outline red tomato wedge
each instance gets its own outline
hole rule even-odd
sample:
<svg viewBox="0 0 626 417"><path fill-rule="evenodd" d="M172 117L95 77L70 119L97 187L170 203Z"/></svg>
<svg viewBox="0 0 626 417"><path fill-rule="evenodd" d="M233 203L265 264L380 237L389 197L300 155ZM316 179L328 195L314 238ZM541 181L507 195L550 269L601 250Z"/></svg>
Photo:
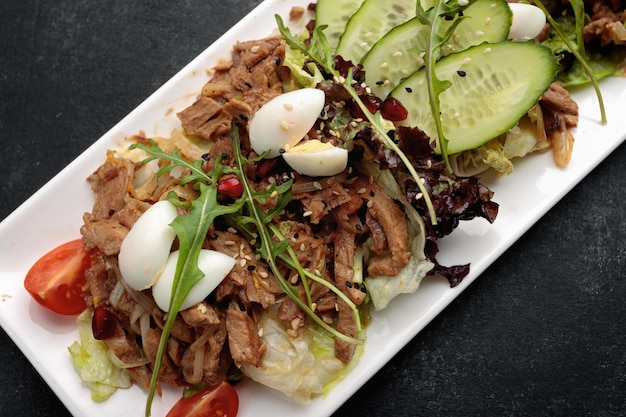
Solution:
<svg viewBox="0 0 626 417"><path fill-rule="evenodd" d="M25 277L24 286L37 302L56 313L64 315L72 315L79 314L86 308L82 288L85 283L85 273L91 263L91 255L85 250L82 239L77 239L61 245L47 253L34 264Z"/></svg>
<svg viewBox="0 0 626 417"><path fill-rule="evenodd" d="M239 400L235 388L225 381L218 384L204 389L189 398L181 398L168 413L166 417L235 417L238 411Z"/></svg>

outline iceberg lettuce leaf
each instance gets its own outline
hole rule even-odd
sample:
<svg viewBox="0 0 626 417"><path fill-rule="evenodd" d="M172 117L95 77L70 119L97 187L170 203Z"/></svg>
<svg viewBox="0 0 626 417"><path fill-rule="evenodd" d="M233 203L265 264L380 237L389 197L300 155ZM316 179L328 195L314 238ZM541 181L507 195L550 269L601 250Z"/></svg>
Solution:
<svg viewBox="0 0 626 417"><path fill-rule="evenodd" d="M77 322L80 341L76 341L68 348L72 362L83 383L91 391L92 401L99 402L106 400L119 388L128 388L131 384L131 379L129 374L125 370L115 367L109 358L105 344L93 337L91 326L91 311L87 309L77 317Z"/></svg>

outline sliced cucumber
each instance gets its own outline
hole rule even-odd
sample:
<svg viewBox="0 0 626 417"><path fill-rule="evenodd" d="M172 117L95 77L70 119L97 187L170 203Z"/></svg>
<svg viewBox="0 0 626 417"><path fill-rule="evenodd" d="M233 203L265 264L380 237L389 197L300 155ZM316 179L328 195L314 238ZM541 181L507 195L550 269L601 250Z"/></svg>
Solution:
<svg viewBox="0 0 626 417"><path fill-rule="evenodd" d="M448 141L447 152L452 154L476 148L512 128L519 120L537 101L555 79L559 66L550 49L531 42L519 42L506 41L495 44L483 44L471 47L464 51L449 55L436 62L435 71L438 79L447 80L452 84L439 95L443 132ZM401 125L419 127L433 139L437 138L436 126L431 113L425 68L417 71L398 85L390 94L397 99L407 108L409 116Z"/></svg>
<svg viewBox="0 0 626 417"><path fill-rule="evenodd" d="M344 30L349 19L360 7L364 0L318 0L315 9L316 16L315 21L316 28L326 24L328 27L324 29L324 33L328 40L330 45L335 49L339 41L339 39Z"/></svg>
<svg viewBox="0 0 626 417"><path fill-rule="evenodd" d="M359 9L350 18L340 38L336 53L346 59L358 64L361 59L370 48L390 30L416 16L416 0L365 0Z"/></svg>
<svg viewBox="0 0 626 417"><path fill-rule="evenodd" d="M423 66L422 52L426 50L428 26L424 25L418 18L414 18L392 29L372 47L370 51L366 53L361 62L365 70L366 81L376 95L383 98L405 78ZM512 20L512 14L506 0L477 0L465 9L463 19L458 25L448 42L442 49L442 54L446 55L466 49L471 46L486 42L496 43L506 39ZM452 26L452 21L445 21L441 27L441 36Z"/></svg>

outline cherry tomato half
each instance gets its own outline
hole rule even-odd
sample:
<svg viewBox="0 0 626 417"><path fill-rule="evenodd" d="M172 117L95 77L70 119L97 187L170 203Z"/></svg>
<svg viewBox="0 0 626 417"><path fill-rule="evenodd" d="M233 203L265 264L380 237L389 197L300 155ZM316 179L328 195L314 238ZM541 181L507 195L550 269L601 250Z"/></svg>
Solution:
<svg viewBox="0 0 626 417"><path fill-rule="evenodd" d="M238 411L239 401L236 390L228 382L222 382L218 384L204 389L188 398L181 398L168 413L166 417L235 417Z"/></svg>
<svg viewBox="0 0 626 417"><path fill-rule="evenodd" d="M24 282L24 287L34 298L40 304L56 313L64 315L73 315L81 313L86 307L83 295L82 288L85 282L85 273L91 263L91 257L84 247L82 239L78 239L63 244L47 253L34 264L26 275Z"/></svg>

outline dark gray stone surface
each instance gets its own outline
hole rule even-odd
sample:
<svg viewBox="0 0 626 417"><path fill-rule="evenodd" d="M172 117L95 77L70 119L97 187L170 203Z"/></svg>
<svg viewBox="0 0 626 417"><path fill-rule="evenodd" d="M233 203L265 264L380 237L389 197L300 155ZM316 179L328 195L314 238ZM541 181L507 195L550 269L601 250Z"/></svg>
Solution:
<svg viewBox="0 0 626 417"><path fill-rule="evenodd" d="M626 149L623 144L530 230L335 414L339 416L602 416L616 416L626 414L626 236ZM217 2L195 0L139 2L115 1L108 2L53 0L8 0L0 3L0 214L2 219L257 4L257 0ZM4 332L0 332L0 416L66 416L68 412Z"/></svg>

